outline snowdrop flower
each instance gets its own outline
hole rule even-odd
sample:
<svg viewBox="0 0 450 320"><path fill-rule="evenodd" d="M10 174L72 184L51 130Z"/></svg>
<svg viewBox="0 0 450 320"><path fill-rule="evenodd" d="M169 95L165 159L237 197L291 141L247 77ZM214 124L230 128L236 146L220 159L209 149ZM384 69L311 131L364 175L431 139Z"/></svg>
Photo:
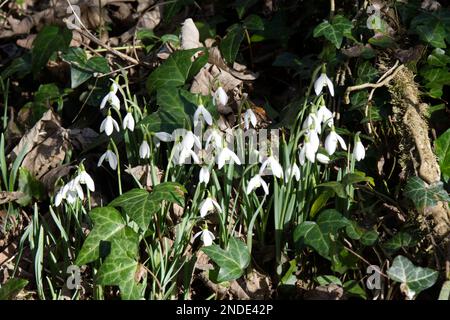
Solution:
<svg viewBox="0 0 450 320"><path fill-rule="evenodd" d="M334 123L333 117L333 113L324 105L323 105L318 109L317 114L317 116L318 120L322 123L326 123L327 125L331 127Z"/></svg>
<svg viewBox="0 0 450 320"><path fill-rule="evenodd" d="M355 144L353 152L353 156L355 157L356 161L359 161L365 158L365 148L361 141L360 140L359 135L358 133L355 137Z"/></svg>
<svg viewBox="0 0 450 320"><path fill-rule="evenodd" d="M306 161L306 153L305 146L304 146L300 148L299 155L299 162L301 166L305 166L304 165Z"/></svg>
<svg viewBox="0 0 450 320"><path fill-rule="evenodd" d="M273 176L274 175L278 178L282 178L283 176L283 170L278 160L277 160L272 156L270 156L263 162L261 167L260 170L260 174L264 171L267 166L270 166Z"/></svg>
<svg viewBox="0 0 450 320"><path fill-rule="evenodd" d="M317 115L313 113L310 113L303 122L302 129L309 129L312 127L319 135L321 132L321 122Z"/></svg>
<svg viewBox="0 0 450 320"><path fill-rule="evenodd" d="M180 165L184 164L187 158L192 158L194 162L194 163L199 164L200 162L198 155L192 150L187 148L182 147L178 157L178 165Z"/></svg>
<svg viewBox="0 0 450 320"><path fill-rule="evenodd" d="M224 89L220 86L216 91L213 96L213 104L216 105L220 104L221 105L226 105L228 101L228 97Z"/></svg>
<svg viewBox="0 0 450 320"><path fill-rule="evenodd" d="M113 82L110 88L110 92L103 98L100 105L100 109L103 109L108 101L115 109L120 110L120 101L116 94L119 88L119 85L113 80L111 81Z"/></svg>
<svg viewBox="0 0 450 320"><path fill-rule="evenodd" d="M75 179L79 184L86 184L86 185L91 192L95 191L95 185L93 180L91 176L84 170L83 169Z"/></svg>
<svg viewBox="0 0 450 320"><path fill-rule="evenodd" d="M201 104L199 105L198 105L197 109L194 114L194 118L193 120L194 126L197 126L197 124L199 120L200 115L202 115L203 118L208 125L212 125L213 119L212 121L212 117L209 111Z"/></svg>
<svg viewBox="0 0 450 320"><path fill-rule="evenodd" d="M330 158L324 154L320 153L319 154L318 152L316 157L319 162L324 164L328 164L330 162Z"/></svg>
<svg viewBox="0 0 450 320"><path fill-rule="evenodd" d="M116 120L114 120L110 114L108 114L101 124L100 128L100 132L105 132L107 136L110 136L112 133L115 128L117 131L121 131L120 130L119 126Z"/></svg>
<svg viewBox="0 0 450 320"><path fill-rule="evenodd" d="M295 177L296 181L299 181L300 179L300 172L299 168L296 163L293 163L291 166L286 169L285 174L285 182L288 183L290 178L293 177Z"/></svg>
<svg viewBox="0 0 450 320"><path fill-rule="evenodd" d="M193 148L194 144L200 149L201 149L201 143L199 139L193 132L189 131L187 131L182 140L181 144L184 150L185 149L189 149L189 150Z"/></svg>
<svg viewBox="0 0 450 320"><path fill-rule="evenodd" d="M154 141L156 147L158 148L160 145L160 141L166 142L173 141L174 139L172 135L168 133L164 132L156 132L158 133L154 133L153 141Z"/></svg>
<svg viewBox="0 0 450 320"><path fill-rule="evenodd" d="M131 112L127 112L127 113L123 120L123 128L124 130L128 128L130 131L134 131L135 123L133 116Z"/></svg>
<svg viewBox="0 0 450 320"><path fill-rule="evenodd" d="M211 142L212 141L215 149L220 149L222 146L223 139L222 136L218 130L214 128L214 129L211 130L206 140L205 147L207 149Z"/></svg>
<svg viewBox="0 0 450 320"><path fill-rule="evenodd" d="M247 186L246 193L247 195L251 193L254 190L262 186L266 195L269 194L269 191L267 183L263 180L260 174L258 174L251 178Z"/></svg>
<svg viewBox="0 0 450 320"><path fill-rule="evenodd" d="M326 137L324 145L327 152L330 156L336 151L337 146L338 142L343 150L347 150L347 147L345 142L342 137L335 132L334 127L332 127L332 129L328 136Z"/></svg>
<svg viewBox="0 0 450 320"><path fill-rule="evenodd" d="M202 230L195 234L193 238L194 240L199 236L202 241L204 246L208 246L212 245L215 238L214 234L211 232L206 228L202 229Z"/></svg>
<svg viewBox="0 0 450 320"><path fill-rule="evenodd" d="M322 72L320 76L317 79L314 84L314 88L316 95L320 95L322 91L324 86L327 86L331 96L334 96L334 87L332 81L327 77L326 73Z"/></svg>
<svg viewBox="0 0 450 320"><path fill-rule="evenodd" d="M317 132L313 130L308 130L306 133L305 141L306 141L310 144L311 150L313 150L315 154L319 148L320 142Z"/></svg>
<svg viewBox="0 0 450 320"><path fill-rule="evenodd" d="M210 177L210 174L208 166L202 166L199 173L199 183L205 183L205 185L207 185L209 181Z"/></svg>
<svg viewBox="0 0 450 320"><path fill-rule="evenodd" d="M222 212L221 208L217 202L213 199L209 197L207 199L203 200L201 204L200 205L200 215L203 219L207 214L215 209L220 213Z"/></svg>
<svg viewBox="0 0 450 320"><path fill-rule="evenodd" d="M315 136L311 134L312 142L309 137L308 134L305 138L305 142L303 146L300 150L299 157L299 161L302 166L305 164L307 158L311 163L314 163L316 159L316 153L318 149L319 145L318 137L317 136L317 141L314 140L317 135L317 133ZM314 131L310 131L314 133L316 132Z"/></svg>
<svg viewBox="0 0 450 320"><path fill-rule="evenodd" d="M108 149L100 158L98 163L98 167L100 167L105 159L106 160L107 160L111 168L111 169L115 170L117 168L118 162L117 157L115 153Z"/></svg>
<svg viewBox="0 0 450 320"><path fill-rule="evenodd" d="M65 198L69 204L74 204L78 197L81 201L82 200L84 199L84 195L83 190L79 182L74 179L73 179L64 187L68 188L65 191Z"/></svg>
<svg viewBox="0 0 450 320"><path fill-rule="evenodd" d="M249 128L251 123L253 127L256 127L257 123L257 119L256 116L253 111L250 108L245 112L244 117L244 127L247 131Z"/></svg>
<svg viewBox="0 0 450 320"><path fill-rule="evenodd" d="M144 159L149 158L151 153L149 145L147 141L145 140L144 139L140 146L139 151L140 158Z"/></svg>
<svg viewBox="0 0 450 320"><path fill-rule="evenodd" d="M55 197L55 199L54 203L57 208L62 202L62 201L65 197L65 193L67 192L67 188L64 186L58 190L58 191Z"/></svg>
<svg viewBox="0 0 450 320"><path fill-rule="evenodd" d="M236 154L227 147L224 147L220 152L218 158L218 168L221 169L224 165L226 161L230 161L230 160L239 165L241 165L241 164L240 160Z"/></svg>

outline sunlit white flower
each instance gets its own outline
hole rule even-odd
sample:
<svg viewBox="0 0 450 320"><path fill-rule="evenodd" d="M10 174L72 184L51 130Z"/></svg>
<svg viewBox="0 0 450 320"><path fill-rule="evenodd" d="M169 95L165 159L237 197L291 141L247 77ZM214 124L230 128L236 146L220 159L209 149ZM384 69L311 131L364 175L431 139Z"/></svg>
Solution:
<svg viewBox="0 0 450 320"><path fill-rule="evenodd" d="M283 176L283 169L278 160L276 159L272 156L269 156L262 164L260 170L260 174L264 171L267 166L269 166L271 170L273 175L274 175L278 178L282 178Z"/></svg>
<svg viewBox="0 0 450 320"><path fill-rule="evenodd" d="M150 147L147 141L145 140L144 139L140 146L139 151L140 158L144 159L149 158L150 158L151 152Z"/></svg>
<svg viewBox="0 0 450 320"><path fill-rule="evenodd" d="M100 158L98 163L98 167L100 167L105 159L106 160L107 160L111 168L111 169L115 170L117 167L118 162L117 157L115 153L108 149Z"/></svg>
<svg viewBox="0 0 450 320"><path fill-rule="evenodd" d="M70 181L69 181L67 185L65 186L67 189L65 192L65 199L66 199L68 203L73 204L79 197L80 201L84 199L84 195L83 190L79 182L74 179Z"/></svg>
<svg viewBox="0 0 450 320"><path fill-rule="evenodd" d="M83 169L75 179L79 184L86 184L86 185L91 192L95 191L95 185L93 180L91 176L84 170Z"/></svg>
<svg viewBox="0 0 450 320"><path fill-rule="evenodd" d="M223 138L221 134L218 130L214 128L215 129L209 130L209 134L206 140L205 144L205 148L206 150L209 146L211 142L212 142L215 149L219 149L222 148L223 140Z"/></svg>
<svg viewBox="0 0 450 320"><path fill-rule="evenodd" d="M343 150L347 150L347 147L345 142L342 137L335 132L334 128L332 128L332 129L328 136L326 137L324 145L327 152L330 156L336 151L337 146L338 142Z"/></svg>
<svg viewBox="0 0 450 320"><path fill-rule="evenodd" d="M293 176L298 182L300 179L300 170L296 163L295 162L285 170L285 180L286 184Z"/></svg>
<svg viewBox="0 0 450 320"><path fill-rule="evenodd" d="M216 210L220 213L222 212L220 205L213 199L210 197L209 197L202 201L202 202L200 205L200 215L203 219L209 212Z"/></svg>
<svg viewBox="0 0 450 320"><path fill-rule="evenodd" d="M64 185L63 187L60 188L56 194L55 197L54 203L57 208L62 202L62 201L65 197L65 193L67 192L67 187L66 189Z"/></svg>
<svg viewBox="0 0 450 320"><path fill-rule="evenodd" d="M304 165L306 161L306 153L305 146L303 146L300 148L299 155L299 162L301 166L305 166Z"/></svg>
<svg viewBox="0 0 450 320"><path fill-rule="evenodd" d="M201 104L199 104L194 114L194 118L193 120L194 126L197 126L197 123L199 122L199 118L201 114L203 118L208 125L212 125L213 119L212 121L212 117L209 111Z"/></svg>
<svg viewBox="0 0 450 320"><path fill-rule="evenodd" d="M324 154L320 153L317 153L316 157L319 162L324 164L328 164L330 162L330 158Z"/></svg>
<svg viewBox="0 0 450 320"><path fill-rule="evenodd" d="M124 130L128 128L130 131L134 131L135 123L133 116L131 112L127 112L127 113L123 120L123 128Z"/></svg>
<svg viewBox="0 0 450 320"><path fill-rule="evenodd" d="M269 191L267 183L264 181L260 174L258 174L251 178L247 186L246 193L247 195L251 193L254 190L262 186L266 195L269 194Z"/></svg>
<svg viewBox="0 0 450 320"><path fill-rule="evenodd" d="M181 144L184 150L185 149L192 149L194 145L194 143L197 147L197 148L201 149L201 143L198 137L191 131L187 131L182 140Z"/></svg>
<svg viewBox="0 0 450 320"><path fill-rule="evenodd" d="M256 127L257 123L257 119L255 114L250 108L245 112L244 117L244 127L247 131L249 128L251 123L253 127Z"/></svg>
<svg viewBox="0 0 450 320"><path fill-rule="evenodd" d="M326 123L327 125L331 127L334 123L333 117L333 113L324 105L323 105L318 109L317 114L317 116L318 120L322 123Z"/></svg>
<svg viewBox="0 0 450 320"><path fill-rule="evenodd" d="M228 96L223 88L220 86L216 91L213 96L213 104L216 105L220 105L224 106L227 104L228 100Z"/></svg>
<svg viewBox="0 0 450 320"><path fill-rule="evenodd" d="M101 124L100 128L100 132L105 132L107 136L110 136L115 128L118 131L120 131L119 125L118 125L117 121L113 119L111 115L107 115L107 116L103 121Z"/></svg>
<svg viewBox="0 0 450 320"><path fill-rule="evenodd" d="M355 138L355 144L353 152L353 156L355 157L356 161L359 161L365 158L365 148L360 139L358 135Z"/></svg>
<svg viewBox="0 0 450 320"><path fill-rule="evenodd" d="M302 129L311 129L311 128L315 131L320 134L321 132L321 122L316 114L312 113L310 113L303 122Z"/></svg>
<svg viewBox="0 0 450 320"><path fill-rule="evenodd" d="M327 76L325 73L321 73L321 74L317 79L314 84L314 88L316 95L320 95L322 91L324 86L327 86L332 97L333 95L334 97L334 87L332 82Z"/></svg>
<svg viewBox="0 0 450 320"><path fill-rule="evenodd" d="M195 240L198 236L202 236L200 238L202 241L204 246L208 246L212 245L215 238L214 234L211 232L206 228L203 229L194 235L193 239Z"/></svg>
<svg viewBox="0 0 450 320"><path fill-rule="evenodd" d="M205 183L205 185L207 185L209 181L210 177L210 174L208 166L202 166L199 173L199 183Z"/></svg>
<svg viewBox="0 0 450 320"><path fill-rule="evenodd" d="M185 160L191 157L194 162L194 163L199 164L200 162L198 155L192 150L187 148L181 148L181 150L178 156L178 165L181 165L185 163L187 161Z"/></svg>
<svg viewBox="0 0 450 320"><path fill-rule="evenodd" d="M100 109L103 109L105 106L108 101L115 109L120 110L120 101L116 94L119 88L119 85L113 80L112 79L113 82L110 88L110 92L103 98L100 105Z"/></svg>
<svg viewBox="0 0 450 320"><path fill-rule="evenodd" d="M305 137L305 141L309 143L310 145L315 154L319 148L320 142L317 132L313 130L308 130L306 133Z"/></svg>
<svg viewBox="0 0 450 320"><path fill-rule="evenodd" d="M230 161L230 160L239 165L241 165L241 162L238 156L232 151L227 147L224 147L220 152L218 156L218 168L220 169L224 166L225 162Z"/></svg>
<svg viewBox="0 0 450 320"><path fill-rule="evenodd" d="M174 140L173 135L165 132L158 132L154 134L153 140L157 149L160 145L160 141L167 142L172 141Z"/></svg>

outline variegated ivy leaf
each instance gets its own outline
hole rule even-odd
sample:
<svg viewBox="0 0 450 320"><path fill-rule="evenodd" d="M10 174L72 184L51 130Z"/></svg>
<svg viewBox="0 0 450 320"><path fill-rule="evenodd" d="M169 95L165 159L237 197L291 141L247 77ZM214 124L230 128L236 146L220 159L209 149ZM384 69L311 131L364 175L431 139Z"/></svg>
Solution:
<svg viewBox="0 0 450 320"><path fill-rule="evenodd" d="M427 185L421 178L417 177L410 177L408 181L404 191L404 195L413 201L417 209L424 209L428 207L432 207L436 205L438 201L450 201L450 198L447 192L443 188L443 184L440 182L431 185Z"/></svg>

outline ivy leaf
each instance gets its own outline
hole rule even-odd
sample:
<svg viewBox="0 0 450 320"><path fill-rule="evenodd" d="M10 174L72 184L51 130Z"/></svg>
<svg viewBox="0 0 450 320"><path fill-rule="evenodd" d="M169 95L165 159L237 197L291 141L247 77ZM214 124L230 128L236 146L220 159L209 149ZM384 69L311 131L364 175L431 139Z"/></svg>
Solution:
<svg viewBox="0 0 450 320"><path fill-rule="evenodd" d="M196 69L198 71L207 62L208 56L206 49L202 48L196 48L198 49L183 50L177 51L170 55L170 56L166 61L150 74L146 84L149 92L165 87L178 87L184 85L186 81ZM195 54L198 58L193 58ZM190 72L192 68L194 71Z"/></svg>
<svg viewBox="0 0 450 320"><path fill-rule="evenodd" d="M361 286L358 281L354 280L347 280L343 285L344 290L348 295L359 297L363 299L367 299L367 295L365 291Z"/></svg>
<svg viewBox="0 0 450 320"><path fill-rule="evenodd" d="M433 50L433 52L428 56L427 61L429 65L441 67L446 66L449 62L450 64L450 56L446 55L444 50L439 48L437 48Z"/></svg>
<svg viewBox="0 0 450 320"><path fill-rule="evenodd" d="M445 37L446 37L446 33L444 25L439 21L433 21L433 23L420 25L415 29L420 38L424 41L437 48L446 48Z"/></svg>
<svg viewBox="0 0 450 320"><path fill-rule="evenodd" d="M330 247L328 242L325 238L319 226L316 222L309 221L305 221L298 225L294 231L294 243L298 246L302 244L309 246L319 253L322 257L329 258L329 253Z"/></svg>
<svg viewBox="0 0 450 320"><path fill-rule="evenodd" d="M236 58L241 43L244 38L244 32L243 28L239 25L234 25L229 28L227 35L225 36L220 44L220 50L226 62L230 64L233 64Z"/></svg>
<svg viewBox="0 0 450 320"><path fill-rule="evenodd" d="M434 270L427 268L418 267L413 264L410 260L405 257L400 255L395 258L391 267L387 270L387 274L389 278L404 285L406 290L406 293L410 299L414 298L422 291L432 286L436 281L438 277L438 272Z"/></svg>
<svg viewBox="0 0 450 320"><path fill-rule="evenodd" d="M53 53L57 51L62 51L66 50L69 46L70 42L72 38L72 32L65 27L60 27L52 25L48 26L45 26L39 33L33 42L32 55L32 71L35 76L46 64Z"/></svg>
<svg viewBox="0 0 450 320"><path fill-rule="evenodd" d="M264 30L264 23L261 17L257 16L259 15L252 14L252 15L247 16L243 22L244 26L249 30L262 31Z"/></svg>
<svg viewBox="0 0 450 320"><path fill-rule="evenodd" d="M99 208L96 208L91 211L89 216L92 220L94 225L93 229L85 240L76 260L76 265L84 265L97 259L101 256L107 255L102 251L106 250L111 251L111 241L115 238L124 238L126 233L128 233L130 228L126 226L126 222L118 211L111 207L103 207Z"/></svg>
<svg viewBox="0 0 450 320"><path fill-rule="evenodd" d="M3 300L10 300L14 299L19 292L28 284L28 280L17 278L11 278L5 283L0 287L0 301Z"/></svg>
<svg viewBox="0 0 450 320"><path fill-rule="evenodd" d="M338 277L331 275L323 275L315 277L315 281L320 285L323 286L331 284L336 284L340 286L342 286L342 282L341 281Z"/></svg>
<svg viewBox="0 0 450 320"><path fill-rule="evenodd" d="M410 177L408 181L404 191L404 195L414 202L417 209L423 209L435 206L438 201L450 201L450 198L446 191L443 188L443 183L441 182L435 183L431 185L427 185L421 178L417 177Z"/></svg>
<svg viewBox="0 0 450 320"><path fill-rule="evenodd" d="M377 231L373 230L369 230L362 235L361 239L361 243L366 246L371 246L375 244L378 239L379 234L378 233Z"/></svg>
<svg viewBox="0 0 450 320"><path fill-rule="evenodd" d="M323 22L316 27L313 32L313 36L316 37L323 36L332 43L333 43L338 50L341 46L342 42L344 36L351 38L352 25L351 21L341 15L336 15L332 20L332 22L326 21Z"/></svg>
<svg viewBox="0 0 450 320"><path fill-rule="evenodd" d="M201 248L219 267L214 277L216 282L220 283L225 281L229 281L237 279L242 276L246 267L250 264L250 254L245 244L241 241L233 237L229 239L227 250L224 250L215 244Z"/></svg>
<svg viewBox="0 0 450 320"><path fill-rule="evenodd" d="M184 208L184 195L187 191L183 186L177 183L173 182L165 182L155 186L150 196L152 201L159 203L163 201L167 201L172 203L176 203Z"/></svg>
<svg viewBox="0 0 450 320"><path fill-rule="evenodd" d="M334 209L329 209L322 211L318 217L317 222L323 234L336 235L339 230L347 225L347 218L343 217L341 213Z"/></svg>
<svg viewBox="0 0 450 320"><path fill-rule="evenodd" d="M405 232L399 232L396 234L390 239L383 244L382 247L390 253L392 254L396 252L398 250L402 248L404 248L413 247L416 243L413 238L409 233Z"/></svg>
<svg viewBox="0 0 450 320"><path fill-rule="evenodd" d="M364 233L364 229L359 226L357 222L352 220L348 220L347 223L346 228L346 232L349 238L356 240L360 240Z"/></svg>
<svg viewBox="0 0 450 320"><path fill-rule="evenodd" d="M450 175L450 129L446 129L448 130L442 134L435 142L435 151L438 158L441 171L444 181L448 182Z"/></svg>

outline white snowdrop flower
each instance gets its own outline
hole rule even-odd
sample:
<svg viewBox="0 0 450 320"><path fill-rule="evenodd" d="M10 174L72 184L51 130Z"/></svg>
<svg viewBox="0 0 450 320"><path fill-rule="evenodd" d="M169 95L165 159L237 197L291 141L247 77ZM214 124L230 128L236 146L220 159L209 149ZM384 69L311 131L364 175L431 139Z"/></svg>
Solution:
<svg viewBox="0 0 450 320"><path fill-rule="evenodd" d="M330 158L324 154L320 153L316 153L318 154L316 155L317 159L320 163L327 164L330 162Z"/></svg>
<svg viewBox="0 0 450 320"><path fill-rule="evenodd" d="M193 239L195 240L199 235L200 237L200 238L202 241L204 246L208 246L212 245L215 238L214 234L211 232L206 228L204 229L203 229L194 235Z"/></svg>
<svg viewBox="0 0 450 320"><path fill-rule="evenodd" d="M201 104L199 104L194 114L194 118L193 120L194 126L197 126L197 123L199 122L200 114L204 120L208 125L212 125L213 122L212 117L209 111Z"/></svg>
<svg viewBox="0 0 450 320"><path fill-rule="evenodd" d="M64 187L66 186L62 186L58 191L55 196L54 203L57 208L62 202L62 201L65 197L65 193L67 192L67 188Z"/></svg>
<svg viewBox="0 0 450 320"><path fill-rule="evenodd" d="M120 110L120 101L116 94L119 88L119 85L113 80L112 79L113 82L110 88L110 92L103 98L100 105L100 109L103 109L105 106L108 101L115 109Z"/></svg>
<svg viewBox="0 0 450 320"><path fill-rule="evenodd" d="M315 163L317 148L310 143L312 142L306 142L304 146L304 154L307 160L308 159L311 163Z"/></svg>
<svg viewBox="0 0 450 320"><path fill-rule="evenodd" d="M199 173L199 183L205 183L205 185L207 185L209 181L210 177L210 174L208 166L202 166Z"/></svg>
<svg viewBox="0 0 450 320"><path fill-rule="evenodd" d="M105 159L106 160L107 160L111 168L111 169L116 170L118 163L117 157L115 153L108 149L100 158L98 163L98 167L100 167Z"/></svg>
<svg viewBox="0 0 450 320"><path fill-rule="evenodd" d="M206 150L209 146L211 142L212 142L215 149L219 149L222 148L223 138L219 131L215 128L211 130L206 140L205 144L205 148Z"/></svg>
<svg viewBox="0 0 450 320"><path fill-rule="evenodd" d="M333 155L336 150L338 142L343 150L347 150L347 147L345 142L342 137L335 132L334 128L332 128L332 129L328 136L326 137L324 145L327 152L330 156Z"/></svg>
<svg viewBox="0 0 450 320"><path fill-rule="evenodd" d="M247 131L250 127L250 122L254 128L257 124L257 119L255 114L250 108L245 112L244 117L244 127Z"/></svg>
<svg viewBox="0 0 450 320"><path fill-rule="evenodd" d="M135 121L131 112L127 112L127 113L123 120L123 128L124 130L128 128L130 131L134 131L135 123Z"/></svg>
<svg viewBox="0 0 450 320"><path fill-rule="evenodd" d="M145 140L144 139L140 146L139 151L140 158L144 159L148 158L146 159L150 158L151 152L150 147L147 141Z"/></svg>
<svg viewBox="0 0 450 320"><path fill-rule="evenodd" d="M220 213L222 212L220 205L215 200L210 197L209 197L202 201L202 202L200 205L200 215L203 219L209 212L216 210Z"/></svg>
<svg viewBox="0 0 450 320"><path fill-rule="evenodd" d="M305 166L304 165L306 161L306 153L305 146L303 146L300 148L299 155L299 162L301 166Z"/></svg>
<svg viewBox="0 0 450 320"><path fill-rule="evenodd" d="M189 131L187 131L182 140L181 144L184 150L185 149L192 149L194 145L195 144L197 148L201 149L201 143L199 139L193 132Z"/></svg>
<svg viewBox="0 0 450 320"><path fill-rule="evenodd" d="M261 167L260 170L260 174L264 171L267 166L269 166L271 170L273 175L274 175L278 178L282 178L283 176L283 169L278 160L276 159L272 156L270 156L263 162Z"/></svg>
<svg viewBox="0 0 450 320"><path fill-rule="evenodd" d="M64 191L65 197L68 203L73 204L78 199L82 200L84 199L84 195L83 190L80 184L74 179L70 181L65 185L66 190Z"/></svg>
<svg viewBox="0 0 450 320"><path fill-rule="evenodd" d="M355 157L356 161L359 161L365 158L365 148L360 139L358 134L355 138L355 144L353 152L353 156Z"/></svg>
<svg viewBox="0 0 450 320"><path fill-rule="evenodd" d="M84 170L83 169L75 179L78 183L82 184L86 184L86 185L91 192L95 191L95 185L93 180L91 176Z"/></svg>
<svg viewBox="0 0 450 320"><path fill-rule="evenodd" d="M314 84L314 88L316 95L320 95L322 91L324 86L328 87L329 93L330 91L331 96L334 96L334 87L332 82L325 73L321 73L321 74L317 79Z"/></svg>
<svg viewBox="0 0 450 320"><path fill-rule="evenodd" d="M318 117L315 113L310 113L303 122L302 129L311 129L311 128L319 134L321 133L321 122Z"/></svg>
<svg viewBox="0 0 450 320"><path fill-rule="evenodd" d="M223 106L227 104L228 100L228 96L223 88L220 86L216 91L213 96L213 103L214 105L218 105L219 104Z"/></svg>
<svg viewBox="0 0 450 320"><path fill-rule="evenodd" d="M156 147L158 148L160 145L160 141L167 142L172 141L174 140L173 135L165 132L156 132L158 133L154 133L153 141L154 141Z"/></svg>
<svg viewBox="0 0 450 320"><path fill-rule="evenodd" d="M181 165L185 163L186 159L191 158L195 162L193 163L199 164L200 162L200 160L198 156L193 150L185 148L182 148L179 154L178 159L178 165Z"/></svg>
<svg viewBox="0 0 450 320"><path fill-rule="evenodd" d="M264 181L260 174L256 174L255 176L251 178L247 186L246 193L247 195L251 193L254 190L262 186L266 195L269 194L269 191L267 183Z"/></svg>
<svg viewBox="0 0 450 320"><path fill-rule="evenodd" d="M117 121L113 119L111 115L107 115L107 116L103 121L101 124L100 128L100 132L105 132L107 136L110 136L115 128L118 131L120 131L119 125L118 125Z"/></svg>
<svg viewBox="0 0 450 320"><path fill-rule="evenodd" d="M317 117L321 124L322 123L326 123L330 128L333 124L334 126L333 113L324 105L323 105L318 109L317 113Z"/></svg>
<svg viewBox="0 0 450 320"><path fill-rule="evenodd" d="M230 161L230 160L239 165L241 165L241 162L238 156L232 151L227 147L224 147L220 152L218 158L218 168L220 169L224 166L225 162Z"/></svg>
<svg viewBox="0 0 450 320"><path fill-rule="evenodd" d="M295 162L285 170L285 182L287 183L291 177L294 177L298 182L300 179L300 170L296 163Z"/></svg>
<svg viewBox="0 0 450 320"><path fill-rule="evenodd" d="M306 137L305 139L309 144L312 150L314 150L314 153L316 153L319 147L320 143L320 141L317 132L313 130L308 130L306 133Z"/></svg>

